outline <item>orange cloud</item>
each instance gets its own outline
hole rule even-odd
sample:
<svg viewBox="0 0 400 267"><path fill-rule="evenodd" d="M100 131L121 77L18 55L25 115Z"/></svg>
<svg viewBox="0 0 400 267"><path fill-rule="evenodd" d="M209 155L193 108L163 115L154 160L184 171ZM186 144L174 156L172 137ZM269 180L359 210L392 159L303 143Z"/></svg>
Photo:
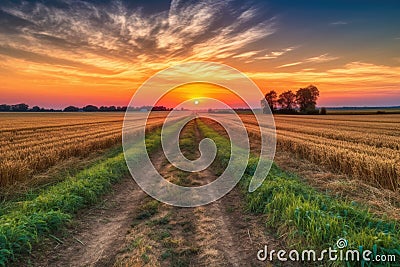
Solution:
<svg viewBox="0 0 400 267"><path fill-rule="evenodd" d="M258 82L256 83L265 91L274 89L280 92L290 89L296 90L309 84L315 84L321 90L321 103L331 105L351 105L352 101L357 105L374 105L372 100L375 99L383 104L388 98L394 101L389 105L397 105L400 101L400 67L393 67L360 62L352 62L345 65L341 68L335 68L324 71L318 71L314 69L306 69L290 72L248 72L247 75Z"/></svg>

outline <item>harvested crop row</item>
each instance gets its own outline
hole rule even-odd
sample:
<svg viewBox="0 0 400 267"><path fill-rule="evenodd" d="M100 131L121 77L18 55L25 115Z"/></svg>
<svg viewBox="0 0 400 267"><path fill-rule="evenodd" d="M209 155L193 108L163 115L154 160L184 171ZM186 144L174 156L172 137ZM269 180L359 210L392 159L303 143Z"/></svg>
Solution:
<svg viewBox="0 0 400 267"><path fill-rule="evenodd" d="M316 117L307 119L295 116L276 116L275 120L277 131L277 149L283 151L289 151L299 157L325 167L335 172L347 174L351 177L367 182L373 186L386 188L396 191L400 186L400 150L399 143L393 135L400 133L400 130L393 130L391 135L385 135L382 132L379 138L378 134L368 135L364 128L351 128L351 131L343 130L343 126L348 122L339 120L346 116L336 116L338 126L331 129L329 125L336 123L333 119L325 120ZM400 122L400 116L388 116L392 119L392 123L384 120L384 122L378 121L373 122L370 118L366 123L370 126L375 124L375 129L384 128L387 130L392 129L393 124ZM254 117L248 116L241 116L248 130L254 135L259 135L259 130ZM268 132L265 125L262 125L262 130ZM353 119L349 123L356 123ZM357 123L363 123L358 120Z"/></svg>
<svg viewBox="0 0 400 267"><path fill-rule="evenodd" d="M94 151L98 151L104 149L109 148L121 142L122 122L122 114L119 115L119 121L114 114L95 115L87 117L86 115L81 117L73 116L74 120L73 126L69 127L65 125L64 117L60 115L59 120L51 120L50 124L44 117L37 117L22 129L17 117L9 115L12 119L16 119L15 128L11 130L3 132L0 141L1 146L0 151L2 156L0 160L0 186L12 185L16 182L23 182L28 180L34 175L42 172L64 160L73 157L85 157ZM151 116L147 125L148 127L159 125L164 121L165 114L156 114ZM141 128L140 124L134 124L129 128ZM20 119L25 122L26 117L20 115ZM10 122L2 121L3 125L10 125ZM70 119L71 115L65 114L66 118ZM78 120L82 117L82 121ZM92 121L88 120L92 117Z"/></svg>

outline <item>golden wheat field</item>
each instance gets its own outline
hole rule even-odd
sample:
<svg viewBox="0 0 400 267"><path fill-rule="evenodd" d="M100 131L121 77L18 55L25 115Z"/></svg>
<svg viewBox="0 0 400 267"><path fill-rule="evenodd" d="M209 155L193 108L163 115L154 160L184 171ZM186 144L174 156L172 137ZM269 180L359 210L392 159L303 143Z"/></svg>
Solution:
<svg viewBox="0 0 400 267"><path fill-rule="evenodd" d="M359 179L375 186L395 190L400 187L400 115L342 115L310 116L299 116L277 115L275 119L277 134L277 151L288 151L297 157L305 159L329 169L334 172L345 174L352 178ZM250 132L257 133L254 119L250 116L242 116Z"/></svg>
<svg viewBox="0 0 400 267"><path fill-rule="evenodd" d="M11 184L29 179L32 175L40 173L62 161L74 157L84 157L91 153L117 145L121 142L121 130L123 119L123 113L26 113L22 114L18 113L4 113L0 115L0 156L0 185L2 186ZM164 115L160 114L152 116L149 121L149 125L161 123Z"/></svg>
<svg viewBox="0 0 400 267"><path fill-rule="evenodd" d="M299 116L277 115L275 119L277 134L277 151L288 151L298 158L305 159L338 173L342 173L375 186L395 190L399 188L400 178L400 115L338 115L316 116ZM90 153L114 146L121 142L121 130L123 119L123 113L4 113L0 115L1 120L0 131L0 185L3 186L30 179L32 175L40 173L51 167L71 157L85 157ZM250 133L257 134L256 125L253 117L248 115L241 115ZM153 114L149 123L154 125L161 124L166 114Z"/></svg>

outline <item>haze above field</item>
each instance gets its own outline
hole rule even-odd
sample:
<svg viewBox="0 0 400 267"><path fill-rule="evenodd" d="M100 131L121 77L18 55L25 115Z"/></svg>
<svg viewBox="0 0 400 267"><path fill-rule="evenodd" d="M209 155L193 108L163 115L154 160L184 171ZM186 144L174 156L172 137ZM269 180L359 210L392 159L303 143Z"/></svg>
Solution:
<svg viewBox="0 0 400 267"><path fill-rule="evenodd" d="M265 92L274 89L279 93L289 89L295 90L313 83L319 88L321 95L318 106L399 106L400 99L400 33L397 25L400 25L400 1L250 1L245 4L241 1L51 1L25 1L3 1L0 5L0 54L1 102L10 104L24 102L32 106L37 105L50 108L62 108L68 105L83 106L87 104L126 106L136 89L147 79L156 72L181 62L194 61L213 61L227 64L247 74ZM203 88L191 89L164 100L164 106L174 106L177 100L198 100L200 105L202 97L216 97L234 106L238 103L234 97L227 97L223 92ZM213 75L223 77L222 73L214 70Z"/></svg>

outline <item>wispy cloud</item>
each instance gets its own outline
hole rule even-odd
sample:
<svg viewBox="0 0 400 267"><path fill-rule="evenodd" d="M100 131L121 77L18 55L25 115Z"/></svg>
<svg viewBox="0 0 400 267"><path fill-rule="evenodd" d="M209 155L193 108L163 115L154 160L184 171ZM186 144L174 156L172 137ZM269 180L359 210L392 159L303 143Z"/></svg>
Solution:
<svg viewBox="0 0 400 267"><path fill-rule="evenodd" d="M294 66L302 64L304 62L299 61L297 62L295 62L281 65L276 68L282 68Z"/></svg>
<svg viewBox="0 0 400 267"><path fill-rule="evenodd" d="M338 57L332 56L326 53L321 55L303 59L303 60L285 64L275 67L277 68L281 68L295 66L302 64L311 63L322 63L332 61L338 59Z"/></svg>
<svg viewBox="0 0 400 267"><path fill-rule="evenodd" d="M290 47L277 51L273 51L266 54L262 56L257 57L254 59L261 60L274 59L284 55L285 54L294 50L296 47L292 46L294 47Z"/></svg>
<svg viewBox="0 0 400 267"><path fill-rule="evenodd" d="M331 56L327 54L323 54L318 56L317 56L306 59L305 62L308 62L319 63L332 61L338 59L338 57Z"/></svg>
<svg viewBox="0 0 400 267"><path fill-rule="evenodd" d="M348 23L349 22L345 21L340 20L340 21L331 22L330 25L336 26L341 25L347 25Z"/></svg>
<svg viewBox="0 0 400 267"><path fill-rule="evenodd" d="M0 21L0 53L8 57L29 62L33 65L38 63L54 67L54 71L75 75L95 77L99 74L121 75L128 74L134 69L137 78L145 79L151 73L175 63L191 60L210 60L223 61L233 57L240 59L254 56L256 52L248 46L275 32L274 18L252 21L256 16L260 17L260 10L250 7L238 10L230 6L231 2L222 0L188 1L172 0L169 10L150 14L144 13L142 9L129 9L119 1L113 2L106 7L83 1L65 1L60 5L45 5L40 2L35 3L25 2L21 5L13 4L0 7L2 14ZM18 26L13 29L5 28L9 21ZM10 30L13 30L13 38L9 38ZM24 69L15 69L23 73ZM2 17L7 19L3 24ZM49 68L42 68L47 72ZM242 51L241 55L236 51Z"/></svg>
<svg viewBox="0 0 400 267"><path fill-rule="evenodd" d="M233 58L250 58L259 53L259 51L251 51L247 52L239 54L234 55Z"/></svg>
<svg viewBox="0 0 400 267"><path fill-rule="evenodd" d="M280 83L283 81L288 84L305 84L319 82L317 83L338 87L338 91L340 91L340 86L345 85L350 88L358 88L361 86L376 87L373 89L379 92L380 88L392 88L394 93L399 93L400 79L400 67L394 67L361 62L351 62L343 66L329 69L325 71L319 71L315 69L303 69L298 71L284 72L261 72L247 73L251 78L268 80L270 83L275 82ZM287 65L292 66L298 62L287 64Z"/></svg>

